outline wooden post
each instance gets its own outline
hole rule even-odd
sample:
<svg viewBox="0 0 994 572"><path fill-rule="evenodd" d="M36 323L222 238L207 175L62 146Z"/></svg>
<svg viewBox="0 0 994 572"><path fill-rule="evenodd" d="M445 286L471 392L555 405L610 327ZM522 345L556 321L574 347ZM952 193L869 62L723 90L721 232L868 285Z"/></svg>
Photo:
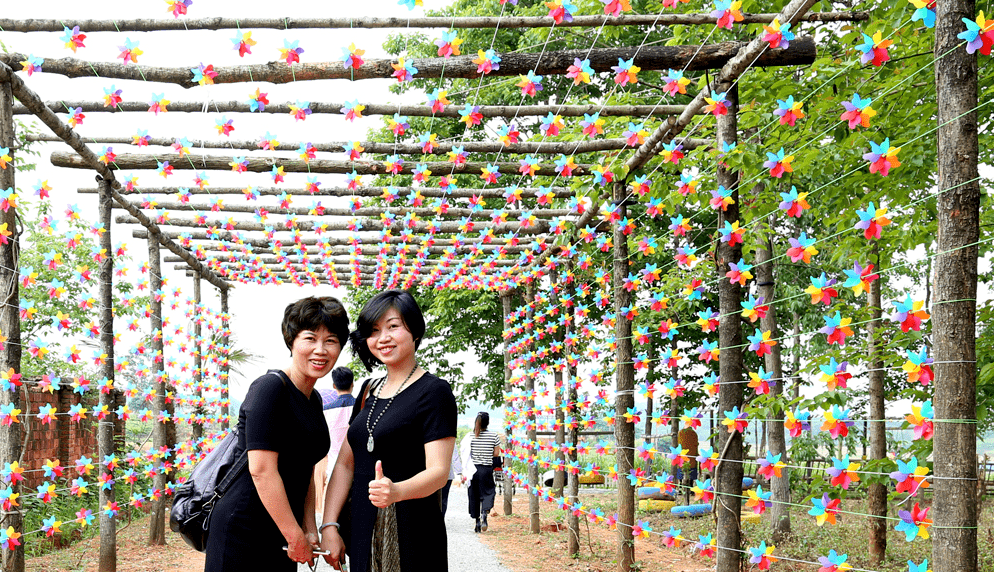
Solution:
<svg viewBox="0 0 994 572"><path fill-rule="evenodd" d="M153 356L159 356L163 350L162 333L162 305L156 294L162 289L161 261L159 241L151 236L147 241L149 266L152 341L150 346ZM163 494L160 499L151 501L148 541L149 545L165 545L165 508L166 498ZM152 370L156 372L158 380L153 385L156 391L152 407L153 418L163 413L166 409L166 397L167 385L165 381L165 364L163 363L160 370L158 364L153 364ZM153 451L157 452L168 446L166 423L155 420L153 427ZM159 490L165 489L166 477L160 462L152 485Z"/></svg>
<svg viewBox="0 0 994 572"><path fill-rule="evenodd" d="M219 377L221 382L220 395L222 404L221 411L221 415L222 419L221 424L224 429L231 428L230 409L230 364L228 360L228 355L230 351L230 327L228 297L229 288L219 289L221 310L222 332L221 342L225 347L224 354L221 358L221 363L219 371Z"/></svg>
<svg viewBox="0 0 994 572"><path fill-rule="evenodd" d="M564 345L563 351L566 362L565 382L568 388L567 397L567 417L571 424L568 437L568 442L570 446L568 457L571 463L577 462L578 458L577 448L579 437L578 385L576 375L576 368L571 362L570 355L572 351L569 347ZM574 558L579 557L580 545L579 517L570 511L567 515L568 554ZM579 483L579 474L571 471L567 478L567 496L570 503L574 504L578 502ZM575 314L572 307L562 309L568 314L564 336L571 330L575 330ZM565 286L571 296L575 301L575 289L572 282L572 262L567 262L567 282Z"/></svg>
<svg viewBox="0 0 994 572"><path fill-rule="evenodd" d="M652 419L654 407L654 396L651 391L646 400L646 404L644 434L644 443L647 447L651 447L653 443L652 435L653 427ZM656 371L655 372L656 356L656 351L655 344L650 342L647 351L648 366L646 374L646 380L649 385L655 383ZM653 459L647 458L645 469L647 473L652 475Z"/></svg>
<svg viewBox="0 0 994 572"><path fill-rule="evenodd" d="M555 415L556 425L554 442L557 448L555 455L556 462L561 465L565 465L566 455L562 449L566 440L564 422L565 424L565 413L563 405L565 391L563 370L553 367L555 406ZM551 266L549 276L551 290L550 307L557 309L560 305L559 291L560 291L558 266ZM552 494L557 497L563 496L566 482L566 470L556 467L554 475ZM560 328L553 337L562 344L563 333Z"/></svg>
<svg viewBox="0 0 994 572"><path fill-rule="evenodd" d="M504 460L503 493L503 509L504 515L513 515L513 508L512 501L513 497L512 484L510 474L512 458L505 455ZM511 378L513 373L510 366L511 358L507 348L507 338L503 342L504 386L504 393L508 394L512 391ZM512 311L512 298L514 291L500 292L500 299L502 307L502 328L507 328L507 321ZM505 424L505 441L508 452L510 449L510 441L512 433L510 424ZM505 404L505 418L507 418L509 407Z"/></svg>
<svg viewBox="0 0 994 572"><path fill-rule="evenodd" d="M98 176L99 200L99 214L105 232L100 235L100 248L106 251L106 255L100 266L100 335L101 353L107 354L104 373L109 379L114 380L114 365L113 282L113 252L111 230L112 197L110 192L111 180ZM99 487L99 523L100 533L99 572L115 572L117 568L116 539L116 520L107 516L103 509L109 503L115 502L114 491ZM114 432L114 423L102 421L98 423L98 453L101 460L115 453ZM100 405L112 410L115 406L115 396L110 393L100 392Z"/></svg>
<svg viewBox="0 0 994 572"><path fill-rule="evenodd" d="M191 438L194 446L198 447L203 434L203 418L206 412L203 402L203 379L202 370L203 364L200 341L202 333L202 327L199 313L202 302L201 283L200 273L194 272L193 283L194 315L193 332L193 381L195 388L195 404Z"/></svg>
<svg viewBox="0 0 994 572"><path fill-rule="evenodd" d="M771 331L771 339L781 339L777 321L775 298L775 277L771 260L773 256L772 238L770 229L765 227L766 235L763 241L765 246L756 250L756 278L760 295L769 308L765 316L760 319L760 330ZM772 542L777 545L791 533L789 469L785 466L782 470L782 477L772 477L771 488L773 504L770 508L772 529ZM788 463L783 421L783 407L777 402L775 412L765 425L769 450L772 455L781 455L781 462ZM777 343L765 357L765 369L776 381L771 390L772 395L779 399L784 393L785 382L783 372L781 354L783 343ZM756 450L757 459L764 452L760 450Z"/></svg>
<svg viewBox="0 0 994 572"><path fill-rule="evenodd" d="M721 380L733 383L720 383L718 418L724 418L724 414L736 408L740 411L743 405L743 383L737 383L743 376L743 356L741 322L741 287L738 282L731 282L726 276L730 264L739 262L742 257L741 245L731 246L727 243L719 243L717 250L717 277L719 281L719 342L720 354L719 365ZM742 558L740 516L743 468L743 433L729 432L721 425L719 444L722 453L714 484L716 493L715 502L718 520L716 535L717 548L717 572L738 572ZM737 139L737 115L738 107L737 88L733 86L725 93L728 100L728 114L717 118L718 149L724 144L734 144ZM716 183L732 191L731 198L735 201L719 214L718 225L739 220L738 172L730 170L719 160Z"/></svg>
<svg viewBox="0 0 994 572"><path fill-rule="evenodd" d="M868 391L869 403L868 420L868 435L870 444L869 459L885 459L887 454L884 389L885 375L881 334L882 324L882 298L881 294L883 279L879 278L870 284L867 303L870 311L871 319L867 324L867 337L869 364L869 384ZM878 482L868 485L868 511L870 515L868 551L871 563L875 565L881 563L886 556L888 524L887 485ZM876 254L876 272L880 272L879 244L875 242L873 248Z"/></svg>
<svg viewBox="0 0 994 572"><path fill-rule="evenodd" d="M978 260L980 186L978 176L978 129L976 108L978 100L978 66L976 53L968 55L957 35L963 30L962 19L976 19L975 0L944 0L936 5L935 52L935 80L937 95L938 217L938 253L935 264L935 301L932 308L935 369L934 413L936 419L946 420L935 424L934 450L942 453L934 458L933 551L932 569L936 572L972 572L978 570L977 529L978 522L976 432L976 304Z"/></svg>
<svg viewBox="0 0 994 572"><path fill-rule="evenodd" d="M629 255L628 240L619 221L627 215L627 191L624 184L617 182L613 184L613 198L617 211L613 225L614 257L612 274L614 306L616 316L615 339L617 345L616 354L616 383L615 418L616 458L618 477L618 548L617 553L618 571L625 572L635 569L635 547L632 531L635 519L635 487L627 478L634 466L635 424L624 422L624 416L628 409L634 407L634 365L632 359L632 330L631 321L625 317L622 309L633 305L633 295L622 286L629 272Z"/></svg>
<svg viewBox="0 0 994 572"><path fill-rule="evenodd" d="M528 463L528 480L530 527L530 532L536 534L540 533L540 509L539 500L535 493L540 485L540 477L537 464ZM526 435L527 441L531 444L537 444L537 434L534 393L535 389L535 375L525 373L525 391L529 396L526 402L527 411L526 418L527 426ZM533 281L526 288L525 302L526 308L526 321L531 324L534 319L535 297L535 285ZM536 450L528 456L532 458L538 455Z"/></svg>
<svg viewBox="0 0 994 572"><path fill-rule="evenodd" d="M16 208L9 208L6 212L0 213L0 224L13 233L5 244L0 245L0 292L5 293L0 311L0 331L6 338L6 342L0 350L0 371L6 372L12 369L19 374L21 370L21 358L22 350L20 330L19 304L18 262L20 247ZM15 157L15 130L12 111L13 99L10 82L1 82L0 87L0 147L8 148L11 157ZM22 433L20 423L0 426L0 463L12 463L20 460L22 451ZM24 571L24 547L10 551L2 551L3 570ZM23 514L17 509L3 514L4 527L12 526L16 532L23 532ZM9 163L5 169L0 169L0 190L15 188L15 166ZM24 412L25 419L30 413L20 402L17 390L9 392L0 392L0 405L13 404ZM13 492L20 493L21 484L11 484Z"/></svg>

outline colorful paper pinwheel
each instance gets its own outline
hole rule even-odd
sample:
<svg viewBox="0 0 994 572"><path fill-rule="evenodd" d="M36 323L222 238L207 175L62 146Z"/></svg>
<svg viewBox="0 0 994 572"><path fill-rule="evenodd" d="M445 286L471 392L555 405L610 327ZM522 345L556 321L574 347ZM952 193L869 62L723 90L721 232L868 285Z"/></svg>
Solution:
<svg viewBox="0 0 994 572"><path fill-rule="evenodd" d="M898 159L897 155L901 148L897 147L891 148L889 138L885 138L883 142L879 144L870 140L871 152L864 154L862 158L870 163L870 173L878 173L882 176L887 177L891 169L898 168L901 164Z"/></svg>
<svg viewBox="0 0 994 572"><path fill-rule="evenodd" d="M849 326L852 320L851 318L843 318L838 310L834 316L824 316L825 326L818 331L826 334L829 346L834 343L841 347L845 347L846 338L853 335L853 331Z"/></svg>
<svg viewBox="0 0 994 572"><path fill-rule="evenodd" d="M772 563L776 562L777 558L773 557L772 554L775 549L775 546L771 545L767 547L764 540L758 547L748 547L748 552L750 556L749 563L756 564L759 570L769 570Z"/></svg>
<svg viewBox="0 0 994 572"><path fill-rule="evenodd" d="M795 126L796 120L805 117L804 113L801 109L803 106L803 102L795 102L793 96L789 96L786 100L777 99L778 107L774 112L774 115L778 116L780 125L786 124L792 127Z"/></svg>
<svg viewBox="0 0 994 572"><path fill-rule="evenodd" d="M444 111L446 105L448 105L452 102L447 99L447 90L441 90L437 87L427 95L428 103L433 113L440 113Z"/></svg>
<svg viewBox="0 0 994 572"><path fill-rule="evenodd" d="M914 428L915 439L921 439L930 440L934 433L934 413L931 400L927 400L920 406L912 405L912 413L905 416L905 420Z"/></svg>
<svg viewBox="0 0 994 572"><path fill-rule="evenodd" d="M59 39L64 42L64 47L70 49L76 54L77 49L85 46L83 42L87 36L81 33L79 26L74 26L71 30L64 25L63 36Z"/></svg>
<svg viewBox="0 0 994 572"><path fill-rule="evenodd" d="M638 83L637 75L641 68L634 65L634 58L627 60L619 58L618 62L618 66L612 66L612 69L615 73L614 82L621 86Z"/></svg>
<svg viewBox="0 0 994 572"><path fill-rule="evenodd" d="M740 412L736 405L732 410L723 412L725 419L723 419L721 423L726 426L729 433L739 432L743 434L748 425L748 413L744 412Z"/></svg>
<svg viewBox="0 0 994 572"><path fill-rule="evenodd" d="M909 383L921 383L922 386L927 386L934 378L934 373L931 367L934 361L928 354L928 347L924 345L919 353L911 349L907 350L907 361L902 365L902 370L908 374L908 379Z"/></svg>
<svg viewBox="0 0 994 572"><path fill-rule="evenodd" d="M860 60L863 65L870 63L874 66L880 66L890 59L888 51L888 47L894 44L892 40L883 40L881 31L876 31L872 37L866 34L862 34L864 42L856 46L856 49L862 52Z"/></svg>
<svg viewBox="0 0 994 572"><path fill-rule="evenodd" d="M774 477L782 478L782 469L787 465L781 461L782 454L773 455L767 451L765 458L757 460L758 467L757 474L770 481Z"/></svg>
<svg viewBox="0 0 994 572"><path fill-rule="evenodd" d="M772 347L777 345L777 342L771 338L772 334L770 330L762 331L758 327L754 334L747 337L750 343L748 347L749 351L755 351L758 357L761 357L772 352ZM759 374L761 377L764 373L761 366ZM766 387L764 393L768 393L770 388ZM771 371L767 376L773 375ZM757 386L757 394L760 388ZM754 375L750 372L750 376Z"/></svg>
<svg viewBox="0 0 994 572"><path fill-rule="evenodd" d="M529 70L527 76L520 76L520 80L515 86L522 89L522 94L531 97L537 97L537 92L543 90L542 82L543 80L543 76L535 74L533 70Z"/></svg>
<svg viewBox="0 0 994 572"><path fill-rule="evenodd" d="M288 66L292 66L295 63L300 63L300 56L304 51L304 49L299 47L299 40L295 40L291 42L284 38L283 47L279 49L280 53L280 57Z"/></svg>
<svg viewBox="0 0 994 572"><path fill-rule="evenodd" d="M763 491L761 486L757 485L755 490L751 489L746 492L748 497L745 504L746 508L751 508L755 514L763 514L768 507L772 506L772 502L769 500L772 495L772 491Z"/></svg>
<svg viewBox="0 0 994 572"><path fill-rule="evenodd" d="M575 58L573 64L568 67L566 77L573 79L575 85L582 83L588 84L591 83L591 77L594 73L593 69L591 68L589 59L580 60L579 58Z"/></svg>
<svg viewBox="0 0 994 572"><path fill-rule="evenodd" d="M849 419L849 409L842 410L838 405L832 405L831 409L824 413L824 422L820 430L827 431L836 439L848 436L849 428L854 425L854 421Z"/></svg>
<svg viewBox="0 0 994 572"><path fill-rule="evenodd" d="M402 56L398 58L398 62L390 65L393 68L392 77L396 78L399 83L407 82L412 80L414 76L418 73L418 69L410 62Z"/></svg>
<svg viewBox="0 0 994 572"><path fill-rule="evenodd" d="M811 257L818 254L818 250L813 245L818 241L814 238L808 238L805 232L802 232L798 238L789 238L790 247L787 251L787 255L792 262L802 261L808 265L811 261Z"/></svg>
<svg viewBox="0 0 994 572"><path fill-rule="evenodd" d="M910 21L916 21L921 20L926 28L934 28L936 19L936 15L934 10L937 0L908 0L916 8Z"/></svg>
<svg viewBox="0 0 994 572"><path fill-rule="evenodd" d="M928 529L932 524L932 520L926 517L930 507L922 509L916 501L911 511L901 510L897 513L902 521L894 529L905 533L906 541L910 542L919 537L928 540L930 537Z"/></svg>
<svg viewBox="0 0 994 572"><path fill-rule="evenodd" d="M967 42L966 47L968 54L972 54L979 50L981 54L991 56L991 50L994 45L994 20L986 20L982 9L974 22L966 18L962 18L963 23L967 26L967 30L957 35L957 37Z"/></svg>
<svg viewBox="0 0 994 572"><path fill-rule="evenodd" d="M768 160L764 162L764 168L768 168L770 176L777 178L781 178L784 173L789 173L794 172L791 163L795 157L792 155L785 155L785 150L781 147L776 154L768 152L766 153Z"/></svg>
<svg viewBox="0 0 994 572"><path fill-rule="evenodd" d="M711 12L711 16L717 18L716 25L720 28L732 29L732 23L742 21L743 17L741 10L742 1L736 0L715 0L715 10Z"/></svg>
<svg viewBox="0 0 994 572"><path fill-rule="evenodd" d="M477 73L486 75L500 68L500 63L501 59L492 48L487 50L479 50L477 58L471 61L475 64L477 64Z"/></svg>
<svg viewBox="0 0 994 572"><path fill-rule="evenodd" d="M681 174L681 179L679 183L677 183L678 191L681 195L686 196L697 191L698 181L692 176L694 175L683 173L685 174Z"/></svg>
<svg viewBox="0 0 994 572"><path fill-rule="evenodd" d="M855 262L852 270L843 270L847 277L842 287L852 288L855 295L860 296L864 291L869 292L871 283L875 280L879 278L879 274L872 274L874 265L868 264L865 268L860 265L859 262Z"/></svg>
<svg viewBox="0 0 994 572"><path fill-rule="evenodd" d="M852 569L852 566L847 563L848 556L844 554L840 555L832 548L827 556L821 556L818 560L821 565L817 572L845 572Z"/></svg>
<svg viewBox="0 0 994 572"><path fill-rule="evenodd" d="M649 134L645 128L643 123L637 123L629 122L626 131L623 132L622 136L626 141L626 145L631 146L635 146L642 145Z"/></svg>
<svg viewBox="0 0 994 572"><path fill-rule="evenodd" d="M252 31L242 32L240 30L236 32L235 37L231 39L234 49L238 51L240 57L243 57L247 54L251 54L251 47L257 44L257 42L251 38Z"/></svg>
<svg viewBox="0 0 994 572"><path fill-rule="evenodd" d="M609 14L617 18L622 12L628 12L632 10L629 0L599 0L605 4L604 9L604 14Z"/></svg>
<svg viewBox="0 0 994 572"><path fill-rule="evenodd" d="M127 65L130 63L137 63L137 58L144 53L139 47L139 42L132 42L130 38L126 38L125 45L117 47L120 53L117 57L123 60L123 65Z"/></svg>
<svg viewBox="0 0 994 572"><path fill-rule="evenodd" d="M728 111L728 101L726 98L726 92L718 93L712 90L710 97L704 97L707 104L704 109L705 112L710 113L716 117L719 116L727 115Z"/></svg>
<svg viewBox="0 0 994 572"><path fill-rule="evenodd" d="M707 479L705 480L696 480L694 485L690 490L695 494L696 500L704 503L709 502L714 498L714 490L711 479Z"/></svg>
<svg viewBox="0 0 994 572"><path fill-rule="evenodd" d="M840 116L840 120L847 122L849 129L855 129L858 124L864 127L870 127L870 119L878 113L870 106L872 100L869 98L861 99L858 93L853 95L852 101L843 101L842 104L846 111Z"/></svg>
<svg viewBox="0 0 994 572"><path fill-rule="evenodd" d="M728 206L735 203L734 199L731 197L733 190L731 189L727 189L723 186L719 185L718 190L711 190L711 199L708 201L712 209L726 211Z"/></svg>
<svg viewBox="0 0 994 572"><path fill-rule="evenodd" d="M816 517L816 525L821 526L827 522L830 524L836 524L841 504L841 499L831 499L827 493L823 493L821 498L815 497L811 499L813 506L807 513Z"/></svg>
<svg viewBox="0 0 994 572"><path fill-rule="evenodd" d="M819 366L820 374L820 381L826 383L829 391L847 388L848 381L853 375L847 372L848 362L844 361L840 363L836 361L834 357L830 357L830 362Z"/></svg>
<svg viewBox="0 0 994 572"><path fill-rule="evenodd" d="M930 315L922 309L924 306L925 301L913 301L909 293L904 301L892 301L896 311L893 317L894 321L899 322L901 327L902 332L908 332L909 330L920 331L923 322L929 319Z"/></svg>
<svg viewBox="0 0 994 572"><path fill-rule="evenodd" d="M803 431L811 431L810 419L810 411L804 410L797 410L796 412L786 411L784 425L788 430L791 437L797 437L801 435Z"/></svg>
<svg viewBox="0 0 994 572"><path fill-rule="evenodd" d="M860 229L864 231L864 237L869 240L875 240L880 238L882 228L890 224L891 220L886 217L887 209L882 207L878 209L872 200L866 209L862 210L857 209L857 214L860 220L854 228Z"/></svg>
<svg viewBox="0 0 994 572"><path fill-rule="evenodd" d="M690 84L691 80L685 77L682 71L677 71L670 69L665 79L666 83L665 83L663 91L671 96L675 96L677 93L686 94L686 86Z"/></svg>
<svg viewBox="0 0 994 572"><path fill-rule="evenodd" d="M191 72L193 73L193 77L191 81L200 85L210 85L214 84L214 80L218 74L214 69L212 63L205 66L202 62L195 68L191 68Z"/></svg>
<svg viewBox="0 0 994 572"><path fill-rule="evenodd" d="M851 463L847 454L841 459L832 456L833 466L827 470L831 478L830 482L832 486L838 486L847 491L852 482L859 482L858 470L861 464L857 463Z"/></svg>
<svg viewBox="0 0 994 572"><path fill-rule="evenodd" d="M730 263L729 266L730 270L724 274L729 279L730 283L737 283L741 286L744 286L747 281L754 277L750 271L754 267L744 262L744 259L740 259L737 263Z"/></svg>
<svg viewBox="0 0 994 572"><path fill-rule="evenodd" d="M763 25L764 33L761 40L769 44L769 49L789 49L789 42L795 39L795 35L790 31L791 25L789 22L781 24L778 18L774 18L769 26Z"/></svg>
<svg viewBox="0 0 994 572"><path fill-rule="evenodd" d="M552 18L557 25L566 22L573 22L573 15L577 12L577 7L568 0L553 0L544 3L549 10L548 17Z"/></svg>

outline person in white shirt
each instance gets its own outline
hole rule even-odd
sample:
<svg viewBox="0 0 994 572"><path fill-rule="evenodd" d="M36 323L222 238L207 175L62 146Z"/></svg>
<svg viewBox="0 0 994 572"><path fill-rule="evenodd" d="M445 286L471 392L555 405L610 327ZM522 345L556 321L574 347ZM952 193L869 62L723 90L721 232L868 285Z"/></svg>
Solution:
<svg viewBox="0 0 994 572"><path fill-rule="evenodd" d="M488 528L487 516L494 505L495 497L495 489L493 459L500 456L500 443L498 434L487 430L489 423L489 414L481 411L477 416L473 432L465 438L460 448L463 454L464 461L468 459L464 464L464 475L468 473L469 512L475 523L475 532L486 532Z"/></svg>

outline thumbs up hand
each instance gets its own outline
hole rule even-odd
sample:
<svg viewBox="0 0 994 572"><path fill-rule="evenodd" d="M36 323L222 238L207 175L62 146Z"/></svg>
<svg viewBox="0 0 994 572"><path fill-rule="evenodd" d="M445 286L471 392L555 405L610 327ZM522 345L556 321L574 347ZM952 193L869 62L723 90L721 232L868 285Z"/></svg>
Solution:
<svg viewBox="0 0 994 572"><path fill-rule="evenodd" d="M396 502L396 493L394 483L383 475L382 465L382 461L377 461L375 467L375 479L369 482L369 498L372 504L379 508L384 508Z"/></svg>

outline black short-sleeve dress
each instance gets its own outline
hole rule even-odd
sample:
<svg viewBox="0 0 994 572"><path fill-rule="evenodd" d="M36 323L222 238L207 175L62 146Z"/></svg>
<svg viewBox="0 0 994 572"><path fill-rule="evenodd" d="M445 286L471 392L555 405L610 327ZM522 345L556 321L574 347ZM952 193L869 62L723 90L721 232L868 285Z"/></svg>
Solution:
<svg viewBox="0 0 994 572"><path fill-rule="evenodd" d="M327 454L330 446L329 432L322 410L322 399L316 390L308 398L277 370L271 370L252 383L239 412L237 454L247 450L269 450L278 452L278 471L283 483L291 509L298 523L303 523L305 500L315 464ZM206 554L205 572L230 572L247 570L296 571L297 566L282 548L286 541L260 499L249 471L245 469L212 512Z"/></svg>
<svg viewBox="0 0 994 572"><path fill-rule="evenodd" d="M361 399L356 402L347 436L355 461L352 489L352 535L349 553L351 572L368 572L372 535L378 509L368 499L368 485L375 475L375 462L381 459L384 476L396 482L408 479L427 468L423 444L456 435L457 413L455 400L449 382L427 373L396 395L388 410L373 427L374 451L367 451L368 432L366 423L372 408L372 420L376 420L389 400L368 398L360 411ZM444 521L440 506L440 494L436 493L425 498L402 501L395 504L401 569L405 571L447 571L447 545ZM363 384L361 396L366 390L368 382Z"/></svg>

